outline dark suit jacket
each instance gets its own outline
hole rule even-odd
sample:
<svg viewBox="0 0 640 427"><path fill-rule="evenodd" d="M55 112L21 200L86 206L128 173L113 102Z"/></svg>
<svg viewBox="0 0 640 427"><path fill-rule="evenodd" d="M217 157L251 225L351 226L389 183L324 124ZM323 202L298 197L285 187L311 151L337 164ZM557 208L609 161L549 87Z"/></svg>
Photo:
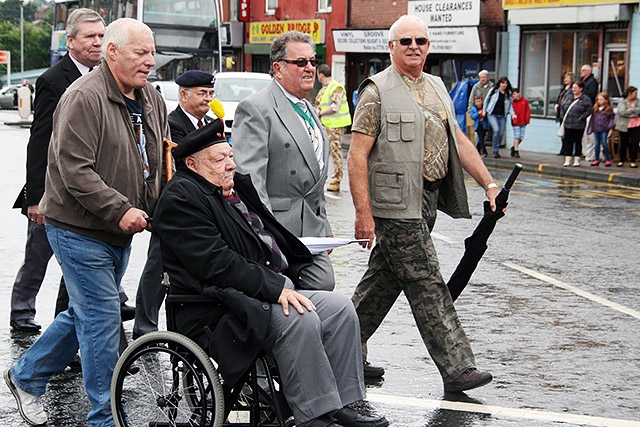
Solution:
<svg viewBox="0 0 640 427"><path fill-rule="evenodd" d="M196 130L196 128L181 107L179 106L167 116L170 128L172 142L179 144L186 135ZM206 115L203 120L206 125L214 119Z"/></svg>
<svg viewBox="0 0 640 427"><path fill-rule="evenodd" d="M67 52L59 62L47 70L37 79L34 104L34 117L31 127L31 133L27 148L27 175L26 182L13 207L22 209L22 213L26 215L27 207L39 204L44 192L48 148L52 130L53 114L63 93L81 74Z"/></svg>
<svg viewBox="0 0 640 427"><path fill-rule="evenodd" d="M251 365L263 343L271 313L271 303L276 303L285 283L285 278L271 269L272 252L251 228L240 212L224 200L219 187L213 185L180 163L177 172L164 189L154 211L154 230L160 239L163 264L171 279L170 294L203 295L213 298L220 303L207 302L187 304L176 309L176 329L198 343L217 361L223 378L233 385ZM279 223L261 202L249 176L236 173L234 186L247 208L259 216L289 262L289 267L284 273L297 285L299 270L311 262L311 255L305 246L283 226ZM206 333L205 327L212 332Z"/></svg>

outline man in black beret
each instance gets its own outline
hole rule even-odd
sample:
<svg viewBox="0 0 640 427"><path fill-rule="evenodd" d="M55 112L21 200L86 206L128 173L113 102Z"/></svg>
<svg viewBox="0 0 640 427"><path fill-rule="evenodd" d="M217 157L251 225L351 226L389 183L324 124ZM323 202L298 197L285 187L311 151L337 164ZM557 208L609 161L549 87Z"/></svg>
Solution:
<svg viewBox="0 0 640 427"><path fill-rule="evenodd" d="M175 80L179 87L179 105L168 116L172 141L179 144L186 135L211 122L213 118L207 115L210 110L208 103L213 99L214 93L213 89L214 77L211 73L199 70L189 70L182 74ZM132 335L134 339L158 329L158 314L165 295L165 287L162 283L164 274L161 260L160 247L155 235L153 233L149 243L147 259L140 279L136 297L135 320Z"/></svg>
<svg viewBox="0 0 640 427"><path fill-rule="evenodd" d="M220 373L228 385L234 386L250 366L261 349L272 356L278 365L285 396L299 427L387 427L388 421L383 417L362 416L346 406L363 399L365 395L362 358L357 315L349 298L341 294L327 291L298 290L300 269L313 261L310 252L296 237L280 224L261 201L248 175L236 174L232 148L225 140L223 121L216 121L188 135L174 151L177 172L165 188L154 212L154 228L160 241L163 263L171 279L170 290L171 294L203 295L215 298L219 304L198 303L175 309L176 330L194 340L217 361Z"/></svg>

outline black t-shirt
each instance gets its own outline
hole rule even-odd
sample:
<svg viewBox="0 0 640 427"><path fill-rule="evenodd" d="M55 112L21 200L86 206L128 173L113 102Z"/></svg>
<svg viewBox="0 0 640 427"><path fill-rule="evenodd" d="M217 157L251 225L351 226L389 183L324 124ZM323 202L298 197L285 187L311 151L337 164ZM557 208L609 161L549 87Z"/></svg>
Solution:
<svg viewBox="0 0 640 427"><path fill-rule="evenodd" d="M138 149L142 162L144 174L144 178L147 179L150 174L148 157L146 147L146 140L144 132L142 109L142 105L139 98L139 92L135 91L136 99L131 99L125 96L124 97L127 108L129 112L135 135Z"/></svg>
<svg viewBox="0 0 640 427"><path fill-rule="evenodd" d="M505 94L499 91L498 92L498 98L492 113L494 115L504 116L505 115L504 104L505 98Z"/></svg>

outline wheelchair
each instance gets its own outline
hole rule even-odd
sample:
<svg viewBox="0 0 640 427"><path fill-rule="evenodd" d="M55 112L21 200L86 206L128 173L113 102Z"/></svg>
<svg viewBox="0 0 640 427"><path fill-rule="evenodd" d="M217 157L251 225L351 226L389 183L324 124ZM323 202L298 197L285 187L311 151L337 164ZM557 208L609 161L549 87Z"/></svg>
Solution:
<svg viewBox="0 0 640 427"><path fill-rule="evenodd" d="M165 301L168 331L159 331L146 334L132 342L119 358L114 371L111 386L111 407L116 427L160 426L219 427L225 426L248 427L295 427L291 412L285 401L275 362L268 355L260 354L243 378L233 388L226 385L219 375L214 362L199 345L187 337L175 332L174 311L176 306L195 302L202 303L205 297L168 295Z"/></svg>

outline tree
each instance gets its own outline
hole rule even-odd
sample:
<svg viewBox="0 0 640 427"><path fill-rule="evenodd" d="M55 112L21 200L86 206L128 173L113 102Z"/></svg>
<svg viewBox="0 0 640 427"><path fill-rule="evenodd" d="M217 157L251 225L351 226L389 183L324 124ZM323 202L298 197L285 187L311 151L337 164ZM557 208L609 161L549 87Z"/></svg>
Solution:
<svg viewBox="0 0 640 427"><path fill-rule="evenodd" d="M24 69L27 70L39 68L45 68L50 66L51 24L43 21L38 25L28 22L24 22ZM20 58L20 26L7 22L0 22L0 50L7 50L11 52L11 68L12 74L20 71L21 67ZM6 74L6 64L0 65L0 75Z"/></svg>
<svg viewBox="0 0 640 427"><path fill-rule="evenodd" d="M20 7L24 0L5 0L4 2L0 2L0 15L3 21L7 21L19 25L20 23ZM37 8L37 4L30 2L23 6L23 17L25 22L30 22L34 21Z"/></svg>

